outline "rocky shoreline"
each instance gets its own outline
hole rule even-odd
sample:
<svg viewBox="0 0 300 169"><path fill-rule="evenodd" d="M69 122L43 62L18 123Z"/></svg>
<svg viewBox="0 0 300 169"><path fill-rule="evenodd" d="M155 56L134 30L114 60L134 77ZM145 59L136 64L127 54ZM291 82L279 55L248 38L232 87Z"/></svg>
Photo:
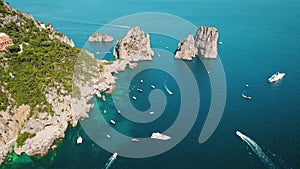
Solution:
<svg viewBox="0 0 300 169"><path fill-rule="evenodd" d="M89 118L88 112L94 105L88 103L94 95L105 100L104 93L110 94L116 87L117 78L112 75L121 72L128 68L133 69L138 65L138 61L147 60L151 60L155 52L151 49L150 40L150 35L145 33L137 26L130 29L124 38L118 40L113 53L115 61L98 60L93 57L93 55L85 51L80 52L83 57L79 59L81 64L75 68L75 79L73 83L73 95L67 93L63 86L58 84L59 87L47 87L46 100L52 107L53 113L32 111L29 105L24 105L14 108L8 107L6 111L0 111L0 130L3 131L0 136L0 165L8 154L14 151L18 155L25 153L29 155L43 155L47 154L48 150L55 147L53 145L56 140L64 138L66 130L70 123L74 128L80 119ZM197 55L206 58L217 58L217 46L218 32L215 28L202 26L197 32L195 37L190 35L183 41L178 44L178 48L175 54L176 59L190 60ZM50 25L47 26L37 21L29 14L19 12L28 18L32 19L40 31L47 30L51 30L49 36L52 39L57 39L73 47L75 43L65 35L61 35ZM88 41L113 41L113 38L103 34L99 34ZM18 135L26 133L35 133L25 139L22 145L17 144ZM16 18L10 16L6 16L6 21L13 19L17 22ZM15 10L4 3L8 10ZM79 94L74 93L75 89L79 90ZM3 87L1 92L6 92ZM29 112L35 112L32 116ZM58 89L61 94L63 95L58 95Z"/></svg>
<svg viewBox="0 0 300 169"><path fill-rule="evenodd" d="M25 153L31 156L34 155L45 155L52 146L53 148L54 141L63 138L66 130L69 125L70 124L75 127L80 119L88 117L88 112L93 105L86 104L92 98L92 91L88 92L85 92L87 84L81 84L77 86L81 92L79 98L73 98L71 94L66 91L63 86L58 83L56 87L47 87L45 95L47 102L52 106L52 112L48 112L38 111L40 105L38 105L33 109L28 105L24 105L13 107L9 104L6 110L0 110L0 128L1 132L0 137L0 164L3 163L8 154L14 152L19 155ZM46 25L40 22L35 20L31 14L21 12L10 7L8 3L2 2L3 7L6 11L6 13L0 13L2 21L0 24L0 28L4 28L8 24L14 24L19 27L23 25L28 21L32 22L37 30L47 32L50 39L56 39L64 43L68 44L71 48L75 46L74 42L65 35L57 32L50 24ZM1 92L7 96L8 102L13 104L14 100L9 92L0 84ZM78 112L74 107L76 106L85 111ZM45 105L42 105L41 109L42 111ZM22 145L18 145L18 142L22 142ZM61 94L56 93L59 90ZM86 55L91 58L91 55Z"/></svg>

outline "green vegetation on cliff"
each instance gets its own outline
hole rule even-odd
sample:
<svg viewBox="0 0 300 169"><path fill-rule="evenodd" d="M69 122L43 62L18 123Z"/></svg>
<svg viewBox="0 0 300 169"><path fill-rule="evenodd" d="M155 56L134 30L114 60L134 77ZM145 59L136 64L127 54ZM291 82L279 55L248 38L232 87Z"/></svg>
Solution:
<svg viewBox="0 0 300 169"><path fill-rule="evenodd" d="M35 21L22 15L21 13L9 10L5 7L2 1L0 1L0 16L10 17L12 18L17 16L17 21L13 19L5 24L2 28L0 24L0 31L5 33L12 38L14 45L7 48L6 52L0 56L0 110L6 110L7 106L11 104L11 107L19 106L23 104L31 105L32 114L34 110L41 111L51 112L51 106L46 100L47 89L51 88L55 88L58 95L70 94L72 90L72 85L73 71L76 59L80 51L79 49L73 48L67 44L56 39L52 39L48 36L53 33L51 29L41 30L36 25ZM23 52L20 52L20 45L23 45Z"/></svg>
<svg viewBox="0 0 300 169"><path fill-rule="evenodd" d="M20 134L17 139L16 141L17 145L17 147L22 147L25 141L30 138L34 137L36 134L34 133L30 133L26 132L21 134Z"/></svg>

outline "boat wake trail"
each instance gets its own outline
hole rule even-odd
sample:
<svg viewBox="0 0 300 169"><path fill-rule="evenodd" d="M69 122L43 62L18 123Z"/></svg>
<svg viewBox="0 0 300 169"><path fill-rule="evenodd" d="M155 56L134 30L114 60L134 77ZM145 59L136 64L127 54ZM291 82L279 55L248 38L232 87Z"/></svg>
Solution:
<svg viewBox="0 0 300 169"><path fill-rule="evenodd" d="M108 159L107 163L106 163L104 168L102 169L109 169L116 159L117 157L117 153L115 153Z"/></svg>
<svg viewBox="0 0 300 169"><path fill-rule="evenodd" d="M247 143L252 150L264 164L264 165L270 169L277 169L276 165L271 160L263 151L257 144L257 143L250 138L238 131L236 131L236 135L240 137L243 141Z"/></svg>
<svg viewBox="0 0 300 169"><path fill-rule="evenodd" d="M173 94L171 90L167 87L166 82L165 80L164 83L164 87L169 94L172 95Z"/></svg>

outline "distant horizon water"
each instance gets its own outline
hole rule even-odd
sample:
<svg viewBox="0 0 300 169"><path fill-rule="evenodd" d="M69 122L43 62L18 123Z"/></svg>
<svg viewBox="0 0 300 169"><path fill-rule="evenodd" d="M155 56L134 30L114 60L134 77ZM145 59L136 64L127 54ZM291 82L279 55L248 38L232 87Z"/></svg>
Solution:
<svg viewBox="0 0 300 169"><path fill-rule="evenodd" d="M300 124L300 85L299 70L300 56L300 22L298 22L300 15L300 2L293 0L275 0L271 2L267 1L231 0L227 1L215 0L186 0L141 2L136 0L120 1L73 1L69 0L55 1L41 1L35 0L19 1L7 0L12 7L22 11L31 13L36 19L45 23L51 23L59 32L64 33L75 41L76 47L83 48L88 40L88 36L115 19L132 14L144 12L159 12L172 14L187 20L197 26L208 25L218 28L220 41L224 42L219 47L219 57L223 64L226 76L227 86L227 94L225 110L219 125L211 137L204 144L199 144L198 139L209 109L211 88L208 74L201 59L197 58L190 62L186 62L195 76L201 93L201 102L198 115L193 127L186 137L175 147L160 155L141 159L118 157L112 165L111 169L125 168L138 169L160 169L164 168L177 169L191 169L200 168L221 169L225 168L238 169L268 168L253 151L253 149L243 142L236 134L237 129L253 140L278 168L300 168ZM19 169L23 168L42 169L99 169L103 168L112 154L99 147L92 141L79 124L76 128L69 127L63 140L59 142L57 150L52 150L44 157L29 157L24 154L20 157L14 154L10 154L11 162L5 162L0 168L7 169ZM163 131L176 119L176 107L169 107L163 115L154 123L142 128L116 116L116 110L111 96L107 95L107 101L105 105L100 99L95 99L100 109L107 109L107 114L103 116L108 120L114 118L121 125L116 125L116 130L134 137L149 137L152 125L160 126ZM166 45L172 53L177 47L178 41L168 37L151 34L151 47L166 50ZM170 104L179 104L173 97L179 97L180 93L176 93L176 84L172 83L171 77L159 72L154 78L148 71L151 83L158 82L162 77L170 81L168 87L174 94L170 100ZM274 84L268 83L267 78L278 71L285 72L286 76L279 82ZM111 45L103 46L90 45L89 50L97 56L96 52L111 49ZM171 57L166 67L176 67L176 61ZM77 146L76 139L79 133L83 138L83 144ZM115 25L114 29L128 29L127 25ZM245 90L252 100L244 99L241 95ZM140 75L130 83L139 85ZM141 62L139 66L150 66L151 62ZM146 104L135 105L142 110L147 108ZM99 116L96 111L90 111L91 115ZM120 93L125 91L117 88L115 92ZM143 93L148 91L152 88L143 88ZM130 74L130 70L126 70L123 74ZM122 77L122 72L117 76ZM161 87L156 83L157 88Z"/></svg>

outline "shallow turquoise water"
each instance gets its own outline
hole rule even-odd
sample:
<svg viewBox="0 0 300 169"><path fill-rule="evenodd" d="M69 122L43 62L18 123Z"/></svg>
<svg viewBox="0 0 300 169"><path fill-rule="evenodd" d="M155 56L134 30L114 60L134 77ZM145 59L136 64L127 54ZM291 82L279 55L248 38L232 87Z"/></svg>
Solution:
<svg viewBox="0 0 300 169"><path fill-rule="evenodd" d="M300 35L299 10L300 2L293 0L258 1L236 0L225 1L217 0L197 0L155 1L143 2L134 0L126 1L80 1L76 2L68 0L56 1L46 1L29 0L25 1L9 1L13 7L33 14L35 18L47 23L51 23L60 31L65 33L73 39L78 47L83 47L89 34L99 29L101 25L128 14L152 11L170 13L186 19L196 25L214 25L219 29L220 39L224 43L219 49L220 56L226 73L227 83L227 100L224 115L216 131L210 139L203 144L199 144L197 140L207 114L210 88L208 84L208 76L199 58L188 64L195 74L200 85L201 97L201 108L196 123L186 138L173 149L161 155L149 158L141 159L118 158L111 168L128 168L133 169L146 168L184 168L188 169L197 168L229 168L233 169L244 168L264 168L264 166L245 144L235 135L235 130L240 130L256 141L274 162L287 165L293 168L300 168L300 141L300 119L299 115L300 109L299 71ZM105 151L92 142L79 125L76 129L68 129L66 136L57 150L51 152L44 159L22 157L23 164L6 163L3 168L35 168L39 169L46 168L68 169L91 168L102 168L111 154ZM142 136L147 127L142 130L133 124L124 122L126 127L117 128L118 131L135 136ZM266 78L277 71L283 71L287 73L286 77L279 83L274 85L267 83ZM176 46L177 42L171 39L165 39L163 45L156 42L164 37L153 37L152 47L161 48L168 46ZM242 98L240 93L246 89L253 99L249 101ZM84 143L78 146L74 143L79 132L84 138ZM166 126L172 122L175 116L164 117ZM108 110L116 112L113 105L106 104ZM156 77L151 77L150 80L157 81ZM246 83L250 85L249 89L244 87ZM176 100L169 103L176 104Z"/></svg>

